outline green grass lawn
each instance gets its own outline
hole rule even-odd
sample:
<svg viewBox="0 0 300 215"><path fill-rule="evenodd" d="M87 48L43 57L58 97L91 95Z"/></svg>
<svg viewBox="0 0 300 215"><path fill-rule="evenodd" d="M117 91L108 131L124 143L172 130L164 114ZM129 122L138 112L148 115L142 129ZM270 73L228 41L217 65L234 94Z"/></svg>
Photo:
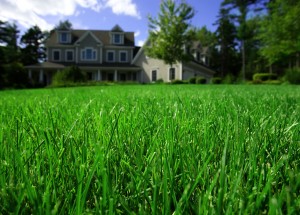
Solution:
<svg viewBox="0 0 300 215"><path fill-rule="evenodd" d="M172 85L134 85L30 90L0 91L0 214L92 214L96 213L107 214L123 213L150 214L246 214L300 214L300 86L256 86Z"/></svg>

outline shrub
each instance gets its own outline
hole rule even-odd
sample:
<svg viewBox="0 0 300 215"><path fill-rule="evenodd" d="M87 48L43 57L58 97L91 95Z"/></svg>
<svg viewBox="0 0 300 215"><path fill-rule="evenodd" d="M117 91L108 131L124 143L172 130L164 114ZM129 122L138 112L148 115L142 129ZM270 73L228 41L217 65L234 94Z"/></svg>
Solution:
<svg viewBox="0 0 300 215"><path fill-rule="evenodd" d="M52 85L56 86L60 86L73 85L70 83L74 83L85 82L87 79L87 74L82 71L81 71L79 67L75 66L71 66L71 67L66 68L63 70L56 73L53 78L53 81Z"/></svg>
<svg viewBox="0 0 300 215"><path fill-rule="evenodd" d="M174 80L173 81L172 79L171 84L184 84L184 81L176 79Z"/></svg>
<svg viewBox="0 0 300 215"><path fill-rule="evenodd" d="M193 77L189 79L189 83L191 84L195 84L196 82L196 77Z"/></svg>
<svg viewBox="0 0 300 215"><path fill-rule="evenodd" d="M227 74L224 78L222 82L224 84L233 84L235 80L234 76L231 74Z"/></svg>
<svg viewBox="0 0 300 215"><path fill-rule="evenodd" d="M259 79L255 80L254 81L253 79L252 84L262 84L263 82Z"/></svg>
<svg viewBox="0 0 300 215"><path fill-rule="evenodd" d="M276 74L268 73L256 73L253 75L253 79L254 81L258 80L263 81L271 80L275 80L277 79L277 75Z"/></svg>
<svg viewBox="0 0 300 215"><path fill-rule="evenodd" d="M216 78L212 78L211 83L214 84L221 84L222 83L222 79L219 77L214 77Z"/></svg>
<svg viewBox="0 0 300 215"><path fill-rule="evenodd" d="M159 80L158 78L155 82L156 84L160 84L164 83L164 81L161 77Z"/></svg>
<svg viewBox="0 0 300 215"><path fill-rule="evenodd" d="M286 70L285 76L285 80L292 84L300 84L300 68L292 68L294 69L290 69Z"/></svg>
<svg viewBox="0 0 300 215"><path fill-rule="evenodd" d="M282 84L282 81L278 80L266 80L268 81L264 81L263 84L274 85L278 85Z"/></svg>
<svg viewBox="0 0 300 215"><path fill-rule="evenodd" d="M203 77L198 77L196 80L196 84L204 84L208 81Z"/></svg>

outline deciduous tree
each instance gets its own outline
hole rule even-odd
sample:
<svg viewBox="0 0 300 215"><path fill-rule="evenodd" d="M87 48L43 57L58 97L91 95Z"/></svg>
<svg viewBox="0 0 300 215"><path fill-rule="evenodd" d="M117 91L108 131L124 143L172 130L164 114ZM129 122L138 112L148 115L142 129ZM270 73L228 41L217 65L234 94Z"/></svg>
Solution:
<svg viewBox="0 0 300 215"><path fill-rule="evenodd" d="M171 65L177 62L184 61L189 59L189 55L185 52L183 48L187 43L191 41L192 37L190 21L194 17L194 12L193 8L183 1L179 3L175 1L171 0L163 0L160 7L160 11L157 18L149 17L149 41L150 45L146 49L147 55L151 56L151 57L163 60L167 64Z"/></svg>

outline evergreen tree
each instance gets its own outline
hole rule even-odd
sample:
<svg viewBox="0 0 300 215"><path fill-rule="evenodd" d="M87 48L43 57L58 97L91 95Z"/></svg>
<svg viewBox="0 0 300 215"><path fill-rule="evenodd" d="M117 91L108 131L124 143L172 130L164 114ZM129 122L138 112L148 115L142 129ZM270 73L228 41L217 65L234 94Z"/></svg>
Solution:
<svg viewBox="0 0 300 215"><path fill-rule="evenodd" d="M22 49L22 60L24 65L27 65L34 64L45 59L45 54L44 41L46 36L45 35L38 26L33 26L25 32L25 33L21 38L21 43L26 46Z"/></svg>

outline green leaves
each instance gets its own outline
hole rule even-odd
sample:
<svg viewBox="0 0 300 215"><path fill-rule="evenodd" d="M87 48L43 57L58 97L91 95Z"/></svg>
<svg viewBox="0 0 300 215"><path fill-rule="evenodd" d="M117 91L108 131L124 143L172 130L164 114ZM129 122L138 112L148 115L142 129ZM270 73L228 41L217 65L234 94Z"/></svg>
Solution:
<svg viewBox="0 0 300 215"><path fill-rule="evenodd" d="M171 65L177 62L185 60L187 57L182 47L189 42L192 38L190 32L190 25L189 21L193 18L194 14L193 8L184 2L177 5L175 1L169 0L164 0L161 4L160 8L160 12L157 19L149 17L149 40L150 46L146 47L146 51L148 56L155 58L163 60L167 64Z"/></svg>

